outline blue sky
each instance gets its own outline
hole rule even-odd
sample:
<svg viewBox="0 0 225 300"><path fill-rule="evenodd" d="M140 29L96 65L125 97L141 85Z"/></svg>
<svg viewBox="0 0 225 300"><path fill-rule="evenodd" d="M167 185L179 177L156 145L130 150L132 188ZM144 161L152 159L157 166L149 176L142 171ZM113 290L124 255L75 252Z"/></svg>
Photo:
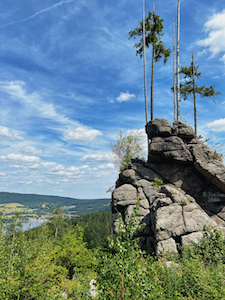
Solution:
<svg viewBox="0 0 225 300"><path fill-rule="evenodd" d="M96 198L109 197L106 190L113 185L118 175L118 170L113 166L110 155L110 143L115 141L120 129L125 133L132 129L138 129L142 132L145 125L145 117L143 91L143 61L135 55L134 40L128 40L128 32L138 26L138 21L142 19L142 0L116 0L112 1L94 0L36 0L10 1L2 0L0 4L0 170L0 191L67 196L77 198ZM210 99L197 98L198 118L198 133L212 140L213 144L225 142L225 3L220 0L187 0L181 2L181 19L180 62L182 66L190 65L190 52L194 51L196 61L202 74L199 85L217 85L217 90L223 94L218 97L216 104ZM164 118L173 123L173 95L170 88L173 84L173 61L172 56L165 66L160 62L155 65L154 106L154 118ZM160 1L155 0L156 12L164 21L164 35L162 39L166 47L173 48L172 19L176 18L177 0ZM181 114L188 124L193 126L193 100L181 101ZM147 50L147 65L148 81L150 84L150 50ZM146 12L152 10L153 2L146 0Z"/></svg>

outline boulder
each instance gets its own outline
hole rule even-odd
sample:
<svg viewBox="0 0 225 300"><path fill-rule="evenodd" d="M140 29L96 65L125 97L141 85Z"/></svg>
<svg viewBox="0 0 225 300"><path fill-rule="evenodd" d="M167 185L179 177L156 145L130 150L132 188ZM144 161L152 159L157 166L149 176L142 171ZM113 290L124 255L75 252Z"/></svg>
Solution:
<svg viewBox="0 0 225 300"><path fill-rule="evenodd" d="M115 189L112 195L114 207L117 206L122 206L133 205L138 203L137 192L136 188L131 185L127 184L125 184L119 187L120 188Z"/></svg>
<svg viewBox="0 0 225 300"><path fill-rule="evenodd" d="M170 136L172 137L165 137L167 138L159 137L154 137L151 142L150 147L150 153L160 155L162 158L176 161L181 162L188 163L193 161L193 157L190 152L185 145L181 138L174 136Z"/></svg>
<svg viewBox="0 0 225 300"><path fill-rule="evenodd" d="M176 253L178 253L178 250L177 249L175 240L173 238L169 238L169 239L162 241L158 242L156 246L156 255L159 256L163 254L171 252Z"/></svg>
<svg viewBox="0 0 225 300"><path fill-rule="evenodd" d="M198 244L203 237L203 234L200 230L199 232L195 232L185 235L184 234L181 238L181 243L182 245L191 246L193 243Z"/></svg>
<svg viewBox="0 0 225 300"><path fill-rule="evenodd" d="M185 124L175 121L172 128L167 120L163 119L155 119L147 124L146 131L151 142L150 144L148 162L142 162L139 160L133 160L128 169L121 172L117 183L117 187L112 194L111 209L113 213L113 225L114 231L118 231L121 218L125 221L125 217L131 216L135 207L139 204L138 217L139 215L139 223L146 223L145 229L140 234L140 245L147 247L152 247L155 251L156 255L161 255L166 252L170 251L177 252L177 243L181 245L191 245L193 242L197 244L202 237L202 230L207 226L218 227L225 233L225 166L220 162L213 159L214 155L214 151L208 146L196 139L193 129ZM162 180L164 184L157 186L153 184L155 178Z"/></svg>
<svg viewBox="0 0 225 300"><path fill-rule="evenodd" d="M146 125L146 132L148 136L148 139L151 139L152 137L159 136L163 137L172 135L171 134L172 130L170 123L165 119L155 119L151 121Z"/></svg>
<svg viewBox="0 0 225 300"><path fill-rule="evenodd" d="M194 165L197 170L207 179L215 185L224 192L225 192L225 167L223 163L219 161L215 160L213 160L208 162L202 161L196 161Z"/></svg>
<svg viewBox="0 0 225 300"><path fill-rule="evenodd" d="M201 161L208 162L213 160L214 156L214 151L207 145L199 141L198 143L192 143L187 146L188 149L191 153L194 159L194 161Z"/></svg>
<svg viewBox="0 0 225 300"><path fill-rule="evenodd" d="M195 133L191 126L189 126L186 124L176 120L176 121L173 122L173 128L172 130L173 134L174 134L183 139L191 139L195 137Z"/></svg>

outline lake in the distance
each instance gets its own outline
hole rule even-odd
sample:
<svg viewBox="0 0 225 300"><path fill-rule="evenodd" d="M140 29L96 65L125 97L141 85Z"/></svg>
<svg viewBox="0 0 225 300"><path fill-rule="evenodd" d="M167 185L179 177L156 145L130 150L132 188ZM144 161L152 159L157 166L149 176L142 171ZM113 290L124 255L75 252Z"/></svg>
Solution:
<svg viewBox="0 0 225 300"><path fill-rule="evenodd" d="M33 221L28 221L22 222L23 228L23 230L25 230L37 227L43 224L45 222L42 222L35 220Z"/></svg>

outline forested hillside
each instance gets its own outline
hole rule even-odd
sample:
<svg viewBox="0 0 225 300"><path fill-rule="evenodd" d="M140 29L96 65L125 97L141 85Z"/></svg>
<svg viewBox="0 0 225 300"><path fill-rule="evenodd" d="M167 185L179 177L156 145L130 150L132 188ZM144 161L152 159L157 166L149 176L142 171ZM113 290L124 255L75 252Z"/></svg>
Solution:
<svg viewBox="0 0 225 300"><path fill-rule="evenodd" d="M43 215L47 215L51 213L60 202L63 212L68 216L79 215L91 212L105 211L109 210L110 199L105 198L103 199L80 199L64 197L32 194L22 194L16 193L0 192L0 212L2 212L5 217L10 217L17 211L19 211L24 220L29 217L39 217Z"/></svg>

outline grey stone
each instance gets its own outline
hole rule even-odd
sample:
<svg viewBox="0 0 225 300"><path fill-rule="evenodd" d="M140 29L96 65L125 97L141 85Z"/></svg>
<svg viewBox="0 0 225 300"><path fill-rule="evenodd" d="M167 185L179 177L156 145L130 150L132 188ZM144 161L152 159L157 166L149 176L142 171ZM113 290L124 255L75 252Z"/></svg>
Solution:
<svg viewBox="0 0 225 300"><path fill-rule="evenodd" d="M160 192L165 194L172 199L172 202L182 204L180 205L185 205L189 203L189 198L186 197L186 193L181 189L179 189L176 187L169 184L168 184L161 186L160 191ZM192 201L194 200L192 197Z"/></svg>
<svg viewBox="0 0 225 300"><path fill-rule="evenodd" d="M185 228L182 211L182 206L181 206L177 204L172 204L172 205L160 207L157 210L154 214L154 221L153 226L156 241L164 240L169 238L172 237L180 236L185 233Z"/></svg>
<svg viewBox="0 0 225 300"><path fill-rule="evenodd" d="M199 231L200 232L194 232L190 234L184 235L181 237L181 244L184 245L188 246L192 246L192 243L198 244L203 237L203 233Z"/></svg>
<svg viewBox="0 0 225 300"><path fill-rule="evenodd" d="M93 298L97 297L99 293L98 289L97 291L96 280L92 279L91 280L89 283L89 294L88 292L89 296L91 296Z"/></svg>
<svg viewBox="0 0 225 300"><path fill-rule="evenodd" d="M154 181L154 180L156 177L162 180L164 179L158 174L158 173L153 170L146 167L140 164L136 164L131 166L142 179L145 179L149 181Z"/></svg>
<svg viewBox="0 0 225 300"><path fill-rule="evenodd" d="M173 203L174 202L170 199L172 198L166 197L163 193L164 197L158 197L158 195L163 195L161 194L157 194L153 203L150 208L153 212L157 210L160 207L167 206Z"/></svg>
<svg viewBox="0 0 225 300"><path fill-rule="evenodd" d="M210 181L220 189L224 192L225 192L225 167L223 163L219 161L215 160L214 160L210 162L199 161L195 162L194 166L204 177Z"/></svg>
<svg viewBox="0 0 225 300"><path fill-rule="evenodd" d="M141 179L141 178L137 172L135 170L131 169L126 169L128 170L123 170L120 174L119 176L120 180L124 182L125 183L129 183L134 184L136 181Z"/></svg>
<svg viewBox="0 0 225 300"><path fill-rule="evenodd" d="M169 122L165 119L155 119L151 121L146 125L146 132L148 136L149 140L150 139L155 136L170 136L171 134L171 126Z"/></svg>
<svg viewBox="0 0 225 300"><path fill-rule="evenodd" d="M212 220L210 218L200 207L197 203L192 203L185 206L183 206L183 214L184 222L187 234L188 233L200 231L204 229L205 225L212 226L216 227L216 223Z"/></svg>
<svg viewBox="0 0 225 300"><path fill-rule="evenodd" d="M193 158L190 152L185 145L181 138L174 136L170 136L172 137L165 137L167 138L159 137L154 137L150 145L150 151L151 155L152 153L160 155L165 159L168 159L176 161L189 163L193 161Z"/></svg>
<svg viewBox="0 0 225 300"><path fill-rule="evenodd" d="M113 231L115 232L119 232L120 222L121 218L122 220L121 214L117 213L113 213L112 215L113 227Z"/></svg>
<svg viewBox="0 0 225 300"><path fill-rule="evenodd" d="M138 181L138 186L142 188L143 192L149 203L151 205L154 200L155 195L159 192L159 187L153 186L152 183L146 180L142 179L143 180Z"/></svg>
<svg viewBox="0 0 225 300"><path fill-rule="evenodd" d="M172 129L174 134L182 138L183 139L191 139L195 137L195 133L191 126L189 126L179 121L174 121L173 123L173 127Z"/></svg>
<svg viewBox="0 0 225 300"><path fill-rule="evenodd" d="M114 231L118 231L121 218L120 211L122 216L128 218L133 214L133 210L139 201L140 206L139 208L136 227L141 223L145 223L146 225L143 231L139 233L140 237L140 245L151 247L155 250L156 254L160 255L168 251L177 252L175 240L180 242L184 245L190 245L191 241L198 242L202 236L201 232L206 225L217 226L225 233L225 167L221 162L213 160L213 149L194 138L194 131L188 126L179 122L175 122L172 131L168 121L157 119L148 123L146 127L148 134L152 139L150 150L149 161L145 163L135 160L129 165L129 169L122 171L117 182L118 184L112 195L111 208L113 215L113 221ZM163 180L163 185L158 187L151 184L156 177Z"/></svg>
<svg viewBox="0 0 225 300"><path fill-rule="evenodd" d="M178 253L178 250L177 249L175 240L173 238L169 238L169 239L163 241L159 241L156 246L156 255L159 256L166 253L171 252Z"/></svg>
<svg viewBox="0 0 225 300"><path fill-rule="evenodd" d="M198 144L191 144L187 145L187 147L192 154L194 158L194 161L203 161L208 162L212 160L213 160L214 155L214 151L207 145L201 142L196 143Z"/></svg>
<svg viewBox="0 0 225 300"><path fill-rule="evenodd" d="M114 206L116 205L125 206L135 204L137 204L138 201L137 192L136 188L129 184L125 184L119 187L120 188L115 189L112 195L113 202Z"/></svg>

